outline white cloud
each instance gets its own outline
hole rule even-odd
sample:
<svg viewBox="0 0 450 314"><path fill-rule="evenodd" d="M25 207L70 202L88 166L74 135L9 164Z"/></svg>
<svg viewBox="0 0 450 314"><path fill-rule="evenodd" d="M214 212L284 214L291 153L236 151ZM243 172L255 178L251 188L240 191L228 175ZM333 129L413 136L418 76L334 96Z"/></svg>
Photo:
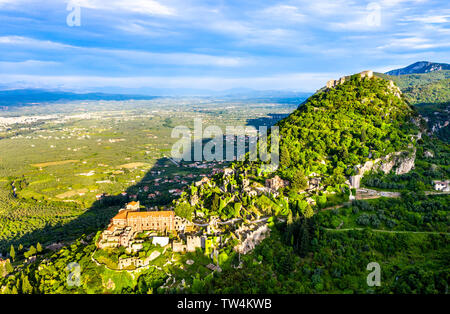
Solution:
<svg viewBox="0 0 450 314"><path fill-rule="evenodd" d="M306 15L300 12L299 8L295 6L278 4L280 5L271 6L264 9L260 13L263 18L271 18L269 19L285 22L305 22Z"/></svg>
<svg viewBox="0 0 450 314"><path fill-rule="evenodd" d="M12 45L17 46L28 46L36 48L52 49L71 48L77 48L74 46L60 43L52 41L46 40L42 40L34 39L29 37L17 36L0 36L0 44Z"/></svg>
<svg viewBox="0 0 450 314"><path fill-rule="evenodd" d="M12 62L0 61L0 72L9 73L38 73L43 70L49 67L54 68L61 65L60 63L52 61L30 60L24 60L26 61Z"/></svg>
<svg viewBox="0 0 450 314"><path fill-rule="evenodd" d="M126 11L144 14L148 15L152 15L169 16L176 15L176 10L168 6L162 4L157 1L153 0L72 0L73 3L78 3L82 7L91 9L102 10L106 10L110 11L112 10L120 12L122 11Z"/></svg>
<svg viewBox="0 0 450 314"><path fill-rule="evenodd" d="M450 21L450 15L431 15L427 16L420 16L408 17L404 19L403 20L403 21L414 22L414 21L421 22L427 24L436 24L449 23Z"/></svg>
<svg viewBox="0 0 450 314"><path fill-rule="evenodd" d="M450 42L446 40L442 41L433 40L427 37L413 36L409 36L407 37L401 37L403 38L395 37L390 39L388 43L384 45L377 47L379 49L388 49L386 48L395 49L400 49L398 48L407 49L416 49L418 50L423 49L427 49L443 47L450 47Z"/></svg>
<svg viewBox="0 0 450 314"><path fill-rule="evenodd" d="M119 60L126 60L129 62L155 64L206 66L233 67L240 66L250 63L252 60L243 57L221 56L193 53L157 53L145 51L118 49L111 49L91 47L83 47L68 45L61 43L50 41L43 41L27 37L15 36L4 36L0 38L0 45L26 46L29 53L33 48L50 50L57 49L66 49L69 54L79 57L82 55L96 57L100 56L105 57L115 57Z"/></svg>

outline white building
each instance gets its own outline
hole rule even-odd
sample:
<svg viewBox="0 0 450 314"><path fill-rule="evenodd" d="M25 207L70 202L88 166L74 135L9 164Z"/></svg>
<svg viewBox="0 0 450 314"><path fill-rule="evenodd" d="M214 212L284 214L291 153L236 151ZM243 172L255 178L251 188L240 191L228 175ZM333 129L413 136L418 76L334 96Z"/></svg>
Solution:
<svg viewBox="0 0 450 314"><path fill-rule="evenodd" d="M434 189L438 191L449 192L450 190L450 180L440 181L436 180L432 182L434 183Z"/></svg>

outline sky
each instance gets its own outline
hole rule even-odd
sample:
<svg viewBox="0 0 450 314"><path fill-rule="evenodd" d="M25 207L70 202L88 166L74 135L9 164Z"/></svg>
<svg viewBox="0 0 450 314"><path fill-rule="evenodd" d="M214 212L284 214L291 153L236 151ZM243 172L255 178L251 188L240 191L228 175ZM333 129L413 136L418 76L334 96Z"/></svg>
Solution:
<svg viewBox="0 0 450 314"><path fill-rule="evenodd" d="M316 0L273 1L269 0L113 0L0 0L0 88L42 88L80 91L113 90L151 90L156 88L177 89L222 90L248 88L258 90L283 90L313 92L323 86L327 80L369 69L382 72L405 66L417 61L450 62L450 2L446 0L382 0L378 1Z"/></svg>

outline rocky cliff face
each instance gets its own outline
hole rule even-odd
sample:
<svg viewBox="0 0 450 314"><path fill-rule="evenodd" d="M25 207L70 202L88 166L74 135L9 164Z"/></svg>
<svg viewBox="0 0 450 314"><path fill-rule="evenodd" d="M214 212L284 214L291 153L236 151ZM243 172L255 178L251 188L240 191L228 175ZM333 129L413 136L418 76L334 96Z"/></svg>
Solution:
<svg viewBox="0 0 450 314"><path fill-rule="evenodd" d="M381 158L376 159L367 161L364 165L358 166L355 167L357 172L357 174L349 178L349 184L351 188L359 188L361 179L365 173L371 170L380 170L387 174L392 170L398 175L404 174L409 172L414 166L416 154L416 150L415 147L412 153L406 151L393 153Z"/></svg>

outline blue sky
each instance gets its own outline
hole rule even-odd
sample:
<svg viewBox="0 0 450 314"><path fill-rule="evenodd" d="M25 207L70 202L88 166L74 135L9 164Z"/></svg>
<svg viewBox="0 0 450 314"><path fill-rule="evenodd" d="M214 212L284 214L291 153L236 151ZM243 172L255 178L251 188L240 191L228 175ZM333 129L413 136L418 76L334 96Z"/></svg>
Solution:
<svg viewBox="0 0 450 314"><path fill-rule="evenodd" d="M353 1L297 0L293 1L235 0L80 0L71 2L80 6L80 26L71 27L66 24L68 0L0 0L0 86L59 88L86 91L109 87L140 88L185 88L218 90L241 88L306 91L314 91L324 85L326 80L368 69L383 71L404 66L417 61L450 62L450 6L448 0L438 1L410 0Z"/></svg>

